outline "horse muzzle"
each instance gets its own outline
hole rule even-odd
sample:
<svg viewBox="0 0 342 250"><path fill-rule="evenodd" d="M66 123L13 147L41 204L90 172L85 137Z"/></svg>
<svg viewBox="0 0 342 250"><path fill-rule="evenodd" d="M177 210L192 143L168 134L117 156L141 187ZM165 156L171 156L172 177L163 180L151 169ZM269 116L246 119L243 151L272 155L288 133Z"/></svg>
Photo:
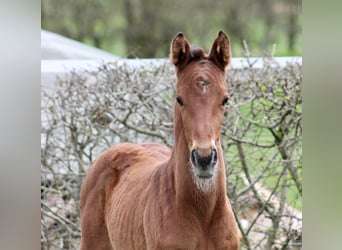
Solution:
<svg viewBox="0 0 342 250"><path fill-rule="evenodd" d="M214 174L214 168L217 162L217 151L216 149L212 149L208 152L202 150L198 150L194 149L191 152L191 162L194 167L195 172L198 177L203 178L211 178Z"/></svg>

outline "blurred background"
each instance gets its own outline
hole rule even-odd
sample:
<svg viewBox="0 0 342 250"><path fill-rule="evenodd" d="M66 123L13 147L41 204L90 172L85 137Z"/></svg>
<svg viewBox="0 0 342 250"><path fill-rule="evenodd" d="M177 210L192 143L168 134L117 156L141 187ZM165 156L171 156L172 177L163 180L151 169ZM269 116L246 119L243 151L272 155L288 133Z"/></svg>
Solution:
<svg viewBox="0 0 342 250"><path fill-rule="evenodd" d="M171 0L167 1L149 0L58 0L41 0L41 23L42 29L48 30L98 48L122 57L135 58L159 58L168 56L170 42L177 32L183 32L191 43L209 49L219 30L223 29L230 38L234 56L244 56L243 41L247 42L251 56L262 56L269 52L274 56L301 56L302 52L301 17L302 0L218 0L214 1L202 0Z"/></svg>
<svg viewBox="0 0 342 250"><path fill-rule="evenodd" d="M241 249L252 250L297 250L302 249L302 59L301 0L241 0L237 1L171 0L167 1L145 0L82 0L65 1L41 0L41 209L41 249L78 249L81 235L79 216L79 196L81 185L89 167L101 152L112 145L122 142L157 142L172 147L173 143L172 107L175 95L175 80L174 70L168 60L116 60L119 58L168 58L170 42L179 31L183 32L191 43L209 50L220 29L231 38L234 66L228 73L227 79L229 92L231 97L221 131L222 144L227 164L227 192L242 236ZM96 59L110 59L100 64Z"/></svg>

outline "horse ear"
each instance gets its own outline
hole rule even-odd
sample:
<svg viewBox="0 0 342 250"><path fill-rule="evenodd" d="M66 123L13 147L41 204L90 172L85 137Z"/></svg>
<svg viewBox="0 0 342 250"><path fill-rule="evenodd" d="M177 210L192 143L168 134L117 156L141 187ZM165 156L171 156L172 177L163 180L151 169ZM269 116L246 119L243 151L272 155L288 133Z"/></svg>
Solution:
<svg viewBox="0 0 342 250"><path fill-rule="evenodd" d="M176 36L171 43L170 54L170 58L172 63L177 67L179 67L187 62L191 55L190 50L190 45L189 43L183 34L184 33L179 32Z"/></svg>
<svg viewBox="0 0 342 250"><path fill-rule="evenodd" d="M223 31L218 32L218 36L215 40L210 51L209 58L212 62L213 62L223 70L225 71L226 69L229 65L231 61L231 50L230 43L229 39Z"/></svg>

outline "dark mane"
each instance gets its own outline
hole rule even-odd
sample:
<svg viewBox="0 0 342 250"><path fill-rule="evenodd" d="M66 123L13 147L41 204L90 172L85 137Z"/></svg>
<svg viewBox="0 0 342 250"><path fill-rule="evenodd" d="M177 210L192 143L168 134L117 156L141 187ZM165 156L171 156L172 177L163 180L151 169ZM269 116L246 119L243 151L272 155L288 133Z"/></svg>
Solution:
<svg viewBox="0 0 342 250"><path fill-rule="evenodd" d="M203 49L199 47L193 47L189 48L191 49L191 61L195 60L198 61L196 60L208 59L208 56L204 50L205 49Z"/></svg>

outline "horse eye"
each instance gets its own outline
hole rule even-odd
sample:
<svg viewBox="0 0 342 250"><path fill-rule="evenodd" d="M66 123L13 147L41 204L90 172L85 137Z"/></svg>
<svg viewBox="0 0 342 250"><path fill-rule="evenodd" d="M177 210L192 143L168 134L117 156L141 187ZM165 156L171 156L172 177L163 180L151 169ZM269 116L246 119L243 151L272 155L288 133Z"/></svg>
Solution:
<svg viewBox="0 0 342 250"><path fill-rule="evenodd" d="M177 103L181 106L184 106L184 103L181 97L177 96L176 99Z"/></svg>
<svg viewBox="0 0 342 250"><path fill-rule="evenodd" d="M221 105L223 106L227 104L229 98L227 97L225 97L222 102Z"/></svg>

